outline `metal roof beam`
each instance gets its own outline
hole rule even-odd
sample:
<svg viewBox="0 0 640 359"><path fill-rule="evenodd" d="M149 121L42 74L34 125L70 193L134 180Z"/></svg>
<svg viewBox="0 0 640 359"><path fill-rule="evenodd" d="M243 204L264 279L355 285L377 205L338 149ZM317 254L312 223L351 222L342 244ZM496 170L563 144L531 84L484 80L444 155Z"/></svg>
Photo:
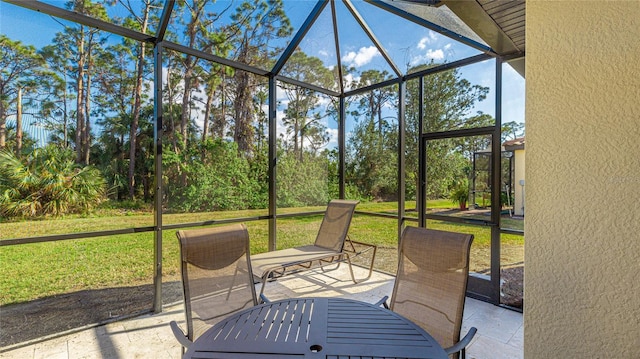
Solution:
<svg viewBox="0 0 640 359"><path fill-rule="evenodd" d="M128 38L144 42L148 42L152 43L156 41L156 37L146 34L98 19L82 14L64 9L59 7L34 0L3 0L9 3L46 14L87 26Z"/></svg>
<svg viewBox="0 0 640 359"><path fill-rule="evenodd" d="M267 76L269 72L261 69L224 58L205 52L198 50L182 45L167 41L163 41L160 43L163 47L186 54L194 56L203 59L215 62L219 64L231 67L237 69L245 71L258 75L263 76Z"/></svg>
<svg viewBox="0 0 640 359"><path fill-rule="evenodd" d="M164 40L165 33L169 23L174 6L176 0L166 0L165 3L156 34L157 41L161 41Z"/></svg>
<svg viewBox="0 0 640 359"><path fill-rule="evenodd" d="M418 78L427 75L469 65L488 60L495 58L488 54L479 54L474 56L460 60L430 68L406 75L404 80L409 80L414 78Z"/></svg>
<svg viewBox="0 0 640 359"><path fill-rule="evenodd" d="M396 78L388 80L382 82L367 86L346 92L345 95L347 97L359 94L370 91L389 86L397 84L398 84L403 80L400 78Z"/></svg>
<svg viewBox="0 0 640 359"><path fill-rule="evenodd" d="M380 43L364 20L354 7L350 0L343 0L344 4L354 17L361 27L369 37L376 47L381 54L392 68L396 75L396 76L401 77L402 73L398 67L393 61L382 45Z"/></svg>
<svg viewBox="0 0 640 359"><path fill-rule="evenodd" d="M492 48L454 32L448 29L419 17L380 0L365 0L365 1L394 14L398 15L405 19L432 30L483 52L489 54L496 56L497 55Z"/></svg>
<svg viewBox="0 0 640 359"><path fill-rule="evenodd" d="M276 75L280 72L287 60L288 60L304 37L316 20L328 2L325 0L319 0L314 7L307 18L290 43L278 60L272 69L272 73Z"/></svg>
<svg viewBox="0 0 640 359"><path fill-rule="evenodd" d="M275 79L282 82L301 87L310 90L322 93L326 95L336 97L340 96L340 93L311 84L301 81L297 80L287 77L277 75L279 76L275 76Z"/></svg>
<svg viewBox="0 0 640 359"><path fill-rule="evenodd" d="M339 39L337 19L335 4L335 0L331 0L332 22L333 23L334 39L336 51L337 63L337 70L338 72L340 93L343 94L344 92L343 74L342 69L342 64L340 55L341 55L339 43Z"/></svg>

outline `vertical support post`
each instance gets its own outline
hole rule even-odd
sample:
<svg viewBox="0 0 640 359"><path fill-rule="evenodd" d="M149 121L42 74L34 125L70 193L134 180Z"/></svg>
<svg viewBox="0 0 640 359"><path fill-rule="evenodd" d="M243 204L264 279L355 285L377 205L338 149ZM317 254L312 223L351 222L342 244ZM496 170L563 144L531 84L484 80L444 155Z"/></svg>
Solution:
<svg viewBox="0 0 640 359"><path fill-rule="evenodd" d="M277 208L276 197L276 178L277 150L276 146L277 132L277 120L276 116L277 106L277 90L275 77L271 74L269 77L269 108L268 112L269 134L269 141L268 157L269 169L268 167L269 181L268 187L269 195L269 229L268 250L272 251L276 250L276 212Z"/></svg>
<svg viewBox="0 0 640 359"><path fill-rule="evenodd" d="M401 237L402 232L404 228L405 210L405 198L406 194L405 173L405 166L406 128L405 114L406 80L402 79L398 85L398 139L398 244Z"/></svg>
<svg viewBox="0 0 640 359"><path fill-rule="evenodd" d="M163 113L162 98L163 88L162 65L162 57L163 47L161 42L154 45L154 157L155 173L154 182L155 186L154 201L154 293L153 312L158 313L162 311L162 200L163 196L162 169L162 147L163 125Z"/></svg>
<svg viewBox="0 0 640 359"><path fill-rule="evenodd" d="M424 129L424 76L419 78L418 91L418 129L417 133L418 151L418 181L416 191L416 209L419 217L418 222L419 227L426 227L426 220L425 218L427 206L426 195L426 143L422 136Z"/></svg>
<svg viewBox="0 0 640 359"><path fill-rule="evenodd" d="M339 99L339 108L338 131L338 149L339 161L338 168L339 190L339 195L340 199L345 199L345 152L346 148L345 143L346 116L345 99L344 95L341 95Z"/></svg>
<svg viewBox="0 0 640 359"><path fill-rule="evenodd" d="M491 228L491 299L495 304L499 304L500 296L500 246L501 192L501 175L502 171L501 164L501 135L502 113L502 59L496 58L496 63L495 74L496 72L495 85L496 90L495 99L495 127L492 136L492 149L491 194L492 198L491 205L491 217L493 226Z"/></svg>

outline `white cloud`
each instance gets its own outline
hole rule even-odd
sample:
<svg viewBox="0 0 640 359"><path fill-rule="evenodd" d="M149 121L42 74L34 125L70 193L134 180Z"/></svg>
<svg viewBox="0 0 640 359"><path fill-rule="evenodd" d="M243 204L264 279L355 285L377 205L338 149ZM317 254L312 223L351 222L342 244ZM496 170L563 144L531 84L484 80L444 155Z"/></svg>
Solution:
<svg viewBox="0 0 640 359"><path fill-rule="evenodd" d="M425 37L426 38L423 38L418 42L417 47L418 49L422 50L426 49L427 44L429 43L429 39Z"/></svg>
<svg viewBox="0 0 640 359"><path fill-rule="evenodd" d="M444 54L443 50L439 49L436 50L428 49L426 55L425 55L427 59L432 60L430 59L436 60L440 60L444 59Z"/></svg>
<svg viewBox="0 0 640 359"><path fill-rule="evenodd" d="M410 65L413 66L430 62L432 60L437 61L435 62L442 61L445 57L445 52L441 49L427 49L427 51L417 56L413 57L410 61Z"/></svg>
<svg viewBox="0 0 640 359"><path fill-rule="evenodd" d="M426 49L428 44L431 44L435 42L438 38L436 33L432 31L429 31L428 36L426 36L420 39L420 40L416 46L418 49L422 50Z"/></svg>
<svg viewBox="0 0 640 359"><path fill-rule="evenodd" d="M359 49L357 53L352 51L347 53L346 55L342 57L342 61L355 66L358 67L365 65L371 62L373 58L380 55L378 49L374 46L370 46L368 47L363 47Z"/></svg>

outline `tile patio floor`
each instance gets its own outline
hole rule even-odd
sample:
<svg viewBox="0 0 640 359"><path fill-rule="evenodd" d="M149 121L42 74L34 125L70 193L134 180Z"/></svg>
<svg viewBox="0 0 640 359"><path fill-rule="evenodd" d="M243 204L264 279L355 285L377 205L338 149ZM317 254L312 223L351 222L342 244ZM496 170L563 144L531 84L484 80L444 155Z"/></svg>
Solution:
<svg viewBox="0 0 640 359"><path fill-rule="evenodd" d="M183 305L165 306L163 313L146 315L105 325L20 347L15 347L11 350L1 349L0 358L42 358L51 359L108 358L118 359L133 358L180 358L181 349L173 336L168 324L171 320L184 321ZM523 358L523 335L522 314L473 299L467 297L462 333L466 333L469 327L474 326L479 330L467 351L467 359L512 359ZM291 275L267 284L265 293L272 301L289 297L318 296L326 296L350 298L370 302L375 302L384 295L390 295L393 285L393 276L375 272L369 280L356 285L351 282L347 267L343 265L337 270L324 273L318 270ZM354 268L356 275L365 273L364 269Z"/></svg>

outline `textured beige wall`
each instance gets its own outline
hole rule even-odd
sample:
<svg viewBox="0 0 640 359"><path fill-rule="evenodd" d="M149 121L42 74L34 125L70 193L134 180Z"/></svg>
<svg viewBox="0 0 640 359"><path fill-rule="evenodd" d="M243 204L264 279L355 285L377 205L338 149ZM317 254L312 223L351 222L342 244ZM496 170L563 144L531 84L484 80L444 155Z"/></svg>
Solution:
<svg viewBox="0 0 640 359"><path fill-rule="evenodd" d="M640 1L527 1L526 109L527 135L525 282L525 358L640 358Z"/></svg>

